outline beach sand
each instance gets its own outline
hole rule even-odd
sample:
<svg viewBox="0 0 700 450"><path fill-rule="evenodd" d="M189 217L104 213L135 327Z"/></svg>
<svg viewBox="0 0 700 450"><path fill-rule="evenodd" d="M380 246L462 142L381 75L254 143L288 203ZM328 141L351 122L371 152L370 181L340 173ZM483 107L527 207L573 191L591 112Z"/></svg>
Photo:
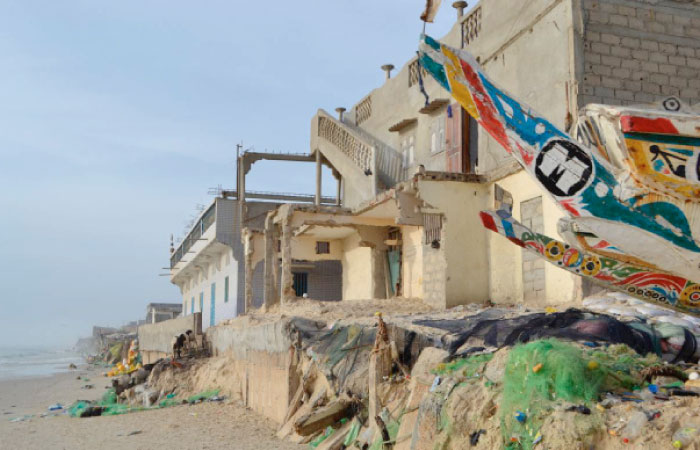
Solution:
<svg viewBox="0 0 700 450"><path fill-rule="evenodd" d="M262 449L299 449L308 447L279 440L274 436L277 427L274 423L236 403L204 403L192 406L178 406L165 409L139 412L117 416L82 418L71 418L64 414L39 417L44 413L48 413L48 406L57 403L68 406L78 399L92 400L100 398L110 380L102 375L102 370L82 369L42 378L0 381L0 446L3 450L26 449L62 449L71 450L92 449ZM13 418L32 415L30 419L19 422L10 422ZM80 387L88 383L94 385L94 389L85 390ZM87 376L89 381L77 380L77 376Z"/></svg>

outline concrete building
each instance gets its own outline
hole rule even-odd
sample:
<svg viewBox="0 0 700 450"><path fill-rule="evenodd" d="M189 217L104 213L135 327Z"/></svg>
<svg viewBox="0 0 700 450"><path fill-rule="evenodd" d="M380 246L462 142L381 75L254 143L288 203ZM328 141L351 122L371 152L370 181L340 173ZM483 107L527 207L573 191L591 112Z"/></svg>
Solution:
<svg viewBox="0 0 700 450"><path fill-rule="evenodd" d="M182 313L183 305L180 303L149 303L146 308L146 323L156 323L176 318Z"/></svg>
<svg viewBox="0 0 700 450"><path fill-rule="evenodd" d="M523 254L522 250L483 228L478 217L479 210L509 207L514 217L532 229L558 238L557 222L563 215L556 205L495 141L486 135L434 80L425 75L414 57L392 76L393 64L383 65L386 81L348 109L339 106L336 117L320 109L312 119L310 149L319 171L322 164L330 166L336 175L341 206L320 205L321 177L317 176L316 207L281 207L269 213L264 229L243 231L244 245L253 265L265 260L265 302L285 301L299 294L294 260L338 262L342 273L342 300L415 296L441 308L469 302L515 303L520 302L556 303L577 300L590 286L583 285L578 277ZM625 105L650 102L674 95L692 105L700 100L700 9L692 1L630 0L532 0L515 6L511 0L483 0L463 15L464 2L456 2L458 20L442 42L470 50L495 82L530 105L562 129L570 129L581 107L591 102Z"/></svg>
<svg viewBox="0 0 700 450"><path fill-rule="evenodd" d="M248 282L248 308L263 306L263 265L252 263L245 249L243 230L250 233L263 231L267 213L286 202L301 204L317 201L323 204L337 204L339 199L308 195L248 191L245 187L245 178L254 163L263 160L279 160L299 162L315 162L314 157L307 154L275 154L251 152L244 152L238 156L237 189L218 191L219 196L202 212L182 242L171 249L170 266L170 279L182 292L182 316L201 313L203 329L242 313L246 310L246 278ZM341 276L336 263L319 261L311 263L299 261L296 265L305 275L298 278L300 296L308 292L315 294L323 290L331 294L329 298L340 299Z"/></svg>

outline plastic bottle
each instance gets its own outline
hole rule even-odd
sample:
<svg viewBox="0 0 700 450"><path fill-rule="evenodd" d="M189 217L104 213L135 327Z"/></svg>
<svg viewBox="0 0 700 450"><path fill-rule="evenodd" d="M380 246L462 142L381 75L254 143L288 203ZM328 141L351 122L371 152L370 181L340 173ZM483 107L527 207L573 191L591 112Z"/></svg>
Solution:
<svg viewBox="0 0 700 450"><path fill-rule="evenodd" d="M643 427L648 421L646 414L640 411L637 411L633 413L623 431L622 435L631 441L637 438L641 433Z"/></svg>
<svg viewBox="0 0 700 450"><path fill-rule="evenodd" d="M674 433L673 438L673 448L687 448L696 438L700 430L694 426L686 426L680 428Z"/></svg>

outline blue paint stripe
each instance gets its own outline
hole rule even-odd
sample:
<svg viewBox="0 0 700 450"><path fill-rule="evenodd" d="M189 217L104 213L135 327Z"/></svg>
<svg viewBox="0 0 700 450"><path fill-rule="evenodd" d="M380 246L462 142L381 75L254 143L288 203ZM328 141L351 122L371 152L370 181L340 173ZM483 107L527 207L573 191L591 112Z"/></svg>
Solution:
<svg viewBox="0 0 700 450"><path fill-rule="evenodd" d="M504 220L502 220L502 224L505 232L506 237L516 237L513 228L512 223L508 221Z"/></svg>

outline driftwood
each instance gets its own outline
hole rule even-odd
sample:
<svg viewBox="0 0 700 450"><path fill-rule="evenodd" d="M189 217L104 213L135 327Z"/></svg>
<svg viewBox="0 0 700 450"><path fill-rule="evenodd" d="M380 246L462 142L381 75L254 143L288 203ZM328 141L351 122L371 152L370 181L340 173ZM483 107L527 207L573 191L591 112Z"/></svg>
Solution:
<svg viewBox="0 0 700 450"><path fill-rule="evenodd" d="M348 433L349 433L354 422L352 421L348 421L339 428L335 430L333 434L321 443L315 450L340 450Z"/></svg>
<svg viewBox="0 0 700 450"><path fill-rule="evenodd" d="M351 403L347 398L339 398L332 401L327 405L303 415L296 419L294 423L294 429L298 435L309 436L327 427L352 414Z"/></svg>

